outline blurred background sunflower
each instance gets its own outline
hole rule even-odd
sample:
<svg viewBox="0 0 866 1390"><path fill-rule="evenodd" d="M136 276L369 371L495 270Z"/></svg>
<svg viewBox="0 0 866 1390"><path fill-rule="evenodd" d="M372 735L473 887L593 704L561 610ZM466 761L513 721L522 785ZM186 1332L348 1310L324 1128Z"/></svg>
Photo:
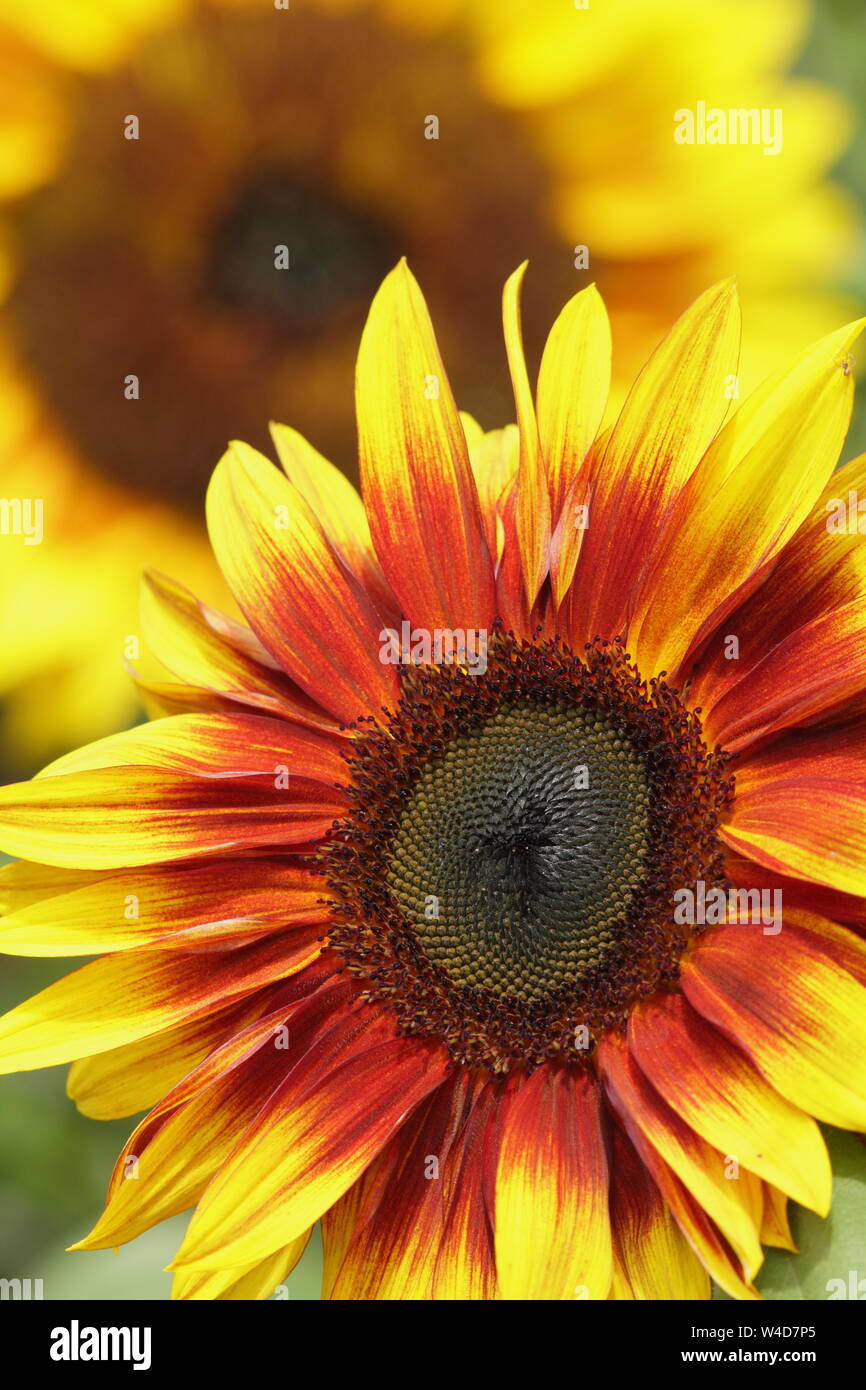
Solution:
<svg viewBox="0 0 866 1390"><path fill-rule="evenodd" d="M596 279L612 314L619 394L675 317L713 280L737 273L747 327L739 391L854 314L866 299L861 207L866 195L866 143L857 131L866 41L860 0L670 0L460 0L41 0L0 0L0 499L42 499L42 543L25 544L8 507L0 544L0 760L5 779L27 776L50 757L134 721L141 713L124 662L136 663L138 573L145 563L183 578L202 597L227 605L199 525L207 477L230 437L266 447L266 419L287 419L351 475L357 466L351 376L367 304L386 271L405 253L425 287L459 404L491 427L512 409L497 321L501 283L527 255L537 267L524 330L531 363L559 304ZM15 1170L16 1194L0 1186L4 1273L40 1273L38 1250L83 1233L80 1215L105 1185L118 1126L91 1127L57 1102L63 1079L43 1077L44 1091L5 1081L0 1166ZM709 107L783 109L784 148L771 158L757 145L678 146L673 113L702 101ZM7 1005L48 982L44 967L18 966L0 990ZM131 1264L130 1290L148 1296ZM31 1148L21 1164L23 1119Z"/></svg>

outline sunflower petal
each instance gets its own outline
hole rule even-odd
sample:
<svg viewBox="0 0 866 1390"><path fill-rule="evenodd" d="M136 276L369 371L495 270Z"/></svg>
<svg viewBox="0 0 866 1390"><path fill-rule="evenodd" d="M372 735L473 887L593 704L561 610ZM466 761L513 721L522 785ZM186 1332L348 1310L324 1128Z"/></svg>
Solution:
<svg viewBox="0 0 866 1390"><path fill-rule="evenodd" d="M704 1300L710 1298L710 1281L708 1273L687 1242L644 1164L619 1126L612 1127L611 1184L610 1207L614 1257L612 1296L618 1300Z"/></svg>
<svg viewBox="0 0 866 1390"><path fill-rule="evenodd" d="M535 409L524 356L520 312L520 294L527 263L525 261L507 280L503 295L503 326L518 425L519 459L516 484L515 535L521 559L527 608L532 608L548 570L548 553L551 525L550 495L546 468L541 451Z"/></svg>
<svg viewBox="0 0 866 1390"><path fill-rule="evenodd" d="M700 940L684 964L681 975L683 990L694 1008L747 1053L772 1086L790 1101L818 1119L845 1128L866 1129L866 1086L863 1079L862 1058L866 1049L866 990L847 972L834 964L824 944L809 943L799 931L794 941L784 928L778 935L762 938L762 949L755 949L754 927L730 924Z"/></svg>
<svg viewBox="0 0 866 1390"><path fill-rule="evenodd" d="M493 1080L483 1086L474 1099L465 1124L458 1132L451 1155L450 1165L453 1176L448 1193L448 1203L433 1281L432 1298L442 1301L488 1301L498 1297L491 1217L492 1200L491 1183L493 1140L498 1124L499 1088Z"/></svg>
<svg viewBox="0 0 866 1390"><path fill-rule="evenodd" d="M352 988L332 977L317 991L305 971L295 978L295 1000L265 1014L224 1045L178 1084L135 1129L121 1152L112 1175L105 1210L93 1230L72 1249L109 1249L134 1239L145 1230L194 1204L253 1120L284 1079L287 1069L304 1049L304 1024L296 1029L293 1015L305 1012L315 1028L324 1015L345 1008ZM291 1044L287 1049L281 1045L284 1038Z"/></svg>
<svg viewBox="0 0 866 1390"><path fill-rule="evenodd" d="M764 1245L796 1252L797 1248L791 1234L787 1209L789 1200L786 1194L780 1191L771 1184L764 1183L764 1209L761 1233L761 1240Z"/></svg>
<svg viewBox="0 0 866 1390"><path fill-rule="evenodd" d="M325 1038L322 1054L295 1069L260 1113L204 1195L173 1267L194 1269L227 1268L267 1257L277 1245L300 1235L350 1187L418 1103L445 1078L447 1070L446 1052L405 1037L385 1040L386 1024L368 1010L350 1045L343 1047L329 1066L331 1042ZM272 1219L278 1208L279 1223Z"/></svg>
<svg viewBox="0 0 866 1390"><path fill-rule="evenodd" d="M866 596L866 545L858 532L849 528L840 533L828 527L828 517L843 498L847 507L849 492L866 494L866 455L862 455L833 474L809 516L764 573L757 590L722 620L689 670L690 704L703 708L705 729L712 723L714 706L767 654L767 634L772 634L774 646L783 642L799 629ZM737 636L738 656L733 661L726 641L731 634Z"/></svg>
<svg viewBox="0 0 866 1390"><path fill-rule="evenodd" d="M273 779L284 767L291 774L320 781L328 786L346 785L348 774L339 739L313 729L287 726L285 722L262 715L235 713L231 714L191 713L162 718L106 737L59 757L40 772L39 778L82 772L94 769L150 766L205 777L261 776Z"/></svg>
<svg viewBox="0 0 866 1390"><path fill-rule="evenodd" d="M771 647L763 658L750 667L701 720L708 744L721 743L730 754L742 752L757 740L808 720L841 703L866 688L866 608L862 598L818 617Z"/></svg>
<svg viewBox="0 0 866 1390"><path fill-rule="evenodd" d="M179 1272L175 1274L172 1287L172 1300L243 1301L264 1300L274 1294L302 1257L312 1233L312 1228L285 1247L265 1259L250 1266L225 1270L187 1273Z"/></svg>
<svg viewBox="0 0 866 1390"><path fill-rule="evenodd" d="M449 387L424 299L404 261L385 278L371 308L359 350L356 388L362 489L378 557L403 611L410 620L430 628L486 628L493 616L494 594L493 569L463 430Z"/></svg>
<svg viewBox="0 0 866 1390"><path fill-rule="evenodd" d="M550 490L553 527L550 556L551 576L555 606L559 608L574 576L585 531L576 524L575 505L589 505L590 451L602 421L610 387L612 345L610 326L605 305L594 284L589 286L570 299L553 325L542 356L537 387L538 428L542 453L547 465Z"/></svg>
<svg viewBox="0 0 866 1390"><path fill-rule="evenodd" d="M326 534L334 550L367 591L374 595L382 613L392 620L399 618L396 600L388 585L374 550L365 507L359 493L343 472L317 452L298 431L284 425L271 423L270 430L279 460L288 478L304 497Z"/></svg>
<svg viewBox="0 0 866 1390"><path fill-rule="evenodd" d="M213 1012L303 968L321 953L315 927L233 950L183 954L155 949L119 953L91 962L33 997L0 1018L0 1073L46 1067L92 1055L147 1037Z"/></svg>
<svg viewBox="0 0 866 1390"><path fill-rule="evenodd" d="M725 1155L707 1143L684 1122L652 1087L632 1057L626 1042L617 1035L607 1034L599 1045L599 1063L609 1096L634 1144L638 1132L673 1171L720 1229L740 1260L748 1280L759 1269L763 1256L746 1191L748 1177L741 1169L735 1179L727 1176Z"/></svg>
<svg viewBox="0 0 866 1390"><path fill-rule="evenodd" d="M632 388L595 469L590 517L571 594L571 627L589 636L611 637L623 630L636 581L669 509L715 435L730 405L725 382L736 372L740 331L739 307L734 282L727 280L705 292L686 310L657 349Z"/></svg>
<svg viewBox="0 0 866 1390"><path fill-rule="evenodd" d="M184 684L315 727L340 731L337 722L286 677L250 631L196 600L187 589L156 572L147 572L142 578L140 608L144 640L166 668L179 677ZM145 688L155 683L143 682Z"/></svg>
<svg viewBox="0 0 866 1390"><path fill-rule="evenodd" d="M124 1118L150 1109L217 1046L238 1027L242 1027L250 1010L260 1009L259 996L254 994L240 1004L184 1022L164 1031L74 1062L67 1077L67 1094L81 1113L93 1119L106 1120Z"/></svg>
<svg viewBox="0 0 866 1390"><path fill-rule="evenodd" d="M94 955L160 942L165 948L220 944L240 938L245 932L272 930L283 926L327 921L327 909L322 907L323 880L304 869L278 861L221 859L215 863L182 865L108 875L95 882L54 896L0 919L0 952L15 955L42 956Z"/></svg>
<svg viewBox="0 0 866 1390"><path fill-rule="evenodd" d="M304 844L321 835L346 808L343 799L320 783L301 777L290 778L287 790L276 790L273 777L193 777L162 768L122 767L45 777L0 788L0 832L5 852L68 868L113 869L155 864L242 846Z"/></svg>
<svg viewBox="0 0 866 1390"><path fill-rule="evenodd" d="M847 355L866 322L861 320L825 337L808 350L790 371L777 374L742 404L711 446L675 502L649 556L635 605L628 643L644 675L674 670L709 626L735 605L738 590L785 545L809 514L835 466L850 419L854 388Z"/></svg>
<svg viewBox="0 0 866 1390"><path fill-rule="evenodd" d="M374 602L341 563L303 496L269 461L247 446L234 444L216 467L207 495L208 526L214 551L236 601L264 646L309 697L345 724L364 714L379 714L383 705L394 707L399 696L395 669L379 661L382 616Z"/></svg>
<svg viewBox="0 0 866 1390"><path fill-rule="evenodd" d="M503 1298L516 1300L573 1299L578 1296L601 1300L607 1299L612 1276L610 1227L608 1213L608 1172L601 1123L600 1089L593 1078L541 1067L503 1098L504 1110L496 1180L495 1229L497 1270Z"/></svg>
<svg viewBox="0 0 866 1390"><path fill-rule="evenodd" d="M680 994L665 994L635 1008L629 1018L629 1049L646 1077L682 1119L714 1147L787 1192L794 1199L826 1216L831 1201L832 1176L825 1144L815 1122L787 1102L768 1085L744 1055L706 1024Z"/></svg>
<svg viewBox="0 0 866 1390"><path fill-rule="evenodd" d="M457 1139L467 1120L476 1087L462 1069L418 1107L354 1187L322 1220L328 1273L326 1297L336 1300L430 1300L433 1295L436 1267L445 1234L450 1198L458 1179L460 1147ZM346 1233L343 1228L347 1220L351 1229Z"/></svg>
<svg viewBox="0 0 866 1390"><path fill-rule="evenodd" d="M595 439L602 422L610 386L612 344L607 308L593 283L571 298L554 322L545 346L539 371L537 395L538 425L542 451L547 463L555 516L559 515L561 506Z"/></svg>
<svg viewBox="0 0 866 1390"><path fill-rule="evenodd" d="M866 896L866 726L856 725L781 737L764 750L751 754L737 770L736 797L729 821L721 827L721 836L729 846L772 871L801 878L861 897Z"/></svg>

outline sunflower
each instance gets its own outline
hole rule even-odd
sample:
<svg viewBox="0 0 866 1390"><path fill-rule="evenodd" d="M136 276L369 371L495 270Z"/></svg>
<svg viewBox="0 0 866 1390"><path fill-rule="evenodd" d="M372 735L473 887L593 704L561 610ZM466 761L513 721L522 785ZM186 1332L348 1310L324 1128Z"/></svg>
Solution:
<svg viewBox="0 0 866 1390"><path fill-rule="evenodd" d="M731 1295L752 1298L765 1244L789 1246L788 1198L826 1214L832 1173L817 1121L866 1127L864 881L866 547L854 527L828 526L828 504L866 485L866 457L831 478L852 409L851 346L866 320L832 333L728 414L739 346L739 303L730 280L704 293L681 317L638 376L613 427L603 432L612 339L602 299L593 286L571 298L551 329L532 396L520 335L520 269L506 283L503 321L518 424L487 434L456 409L421 290L402 261L377 292L360 345L356 386L363 496L293 428L273 427L282 472L250 446L234 443L215 469L206 506L213 548L248 627L199 602L180 584L151 573L144 583L143 630L174 679L144 683L163 717L70 754L0 795L1 844L23 859L2 871L2 950L21 955L104 954L12 1011L0 1024L0 1062L6 1071L73 1061L68 1090L85 1114L109 1119L149 1110L118 1158L104 1214L78 1249L116 1247L168 1216L196 1207L174 1265L176 1298L264 1298L285 1278L321 1219L327 1296L336 1299L703 1299L713 1279Z"/></svg>
<svg viewBox="0 0 866 1390"><path fill-rule="evenodd" d="M808 27L809 8L798 0L622 0L581 11L558 0L342 0L308 0L285 11L250 0L87 0L31 6L0 0L6 46L0 116L0 242L5 300L0 409L17 423L0 442L0 494L45 499L46 543L25 554L26 578L4 637L0 689L8 713L7 742L22 750L25 767L132 719L131 694L120 659L133 619L131 595L141 563L196 576L212 603L226 600L206 579L207 546L196 525L213 458L233 436L267 447L262 426L275 404L352 475L355 449L350 394L355 348L369 300L389 266L406 251L428 287L461 400L480 418L501 419L507 407L493 326L499 285L525 253L545 264L544 290L525 325L530 345L540 347L554 309L585 282L598 277L610 307L618 344L616 400L670 320L708 283L736 269L749 307L750 336L739 371L743 392L794 344L825 332L846 313L830 289L843 270L857 218L825 174L849 138L846 106L824 87L785 75ZM784 150L770 159L759 146L681 146L672 139L675 110L698 100L724 107L785 109ZM6 544L0 580L13 589L23 548Z"/></svg>

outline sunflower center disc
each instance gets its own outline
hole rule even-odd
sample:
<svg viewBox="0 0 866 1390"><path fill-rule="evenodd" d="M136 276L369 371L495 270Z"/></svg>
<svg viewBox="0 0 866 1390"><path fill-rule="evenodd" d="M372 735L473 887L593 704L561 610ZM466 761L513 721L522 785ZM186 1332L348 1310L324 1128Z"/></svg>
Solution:
<svg viewBox="0 0 866 1390"><path fill-rule="evenodd" d="M458 738L423 771L406 808L392 846L389 883L425 954L458 984L523 999L535 998L578 978L602 960L643 876L649 818L647 781L642 758L598 710L525 706L498 711L480 729Z"/></svg>
<svg viewBox="0 0 866 1390"><path fill-rule="evenodd" d="M554 1058L582 1066L602 1031L623 1025L635 1001L675 981L680 957L697 928L676 923L673 896L681 887L724 886L724 855L717 828L734 792L725 754L704 745L699 718L663 680L643 681L620 645L590 643L579 657L557 641L521 642L496 630L490 644L487 672L480 676L455 665L408 668L399 707L386 722L358 735L351 751L350 813L335 828L322 854L322 870L332 890L330 944L366 994L393 1009L404 1032L441 1039L458 1062L500 1072Z"/></svg>

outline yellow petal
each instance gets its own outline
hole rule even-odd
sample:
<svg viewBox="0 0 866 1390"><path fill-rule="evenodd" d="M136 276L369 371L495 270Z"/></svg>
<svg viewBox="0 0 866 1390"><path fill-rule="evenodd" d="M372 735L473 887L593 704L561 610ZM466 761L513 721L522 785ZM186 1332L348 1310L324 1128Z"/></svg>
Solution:
<svg viewBox="0 0 866 1390"><path fill-rule="evenodd" d="M573 578L584 530L575 524L574 506L589 504L587 457L603 418L610 387L611 361L611 331L604 302L593 284L569 300L552 327L543 353L538 380L538 429L550 485L554 531L559 530L561 539L552 547L551 568L555 604L558 608Z"/></svg>
<svg viewBox="0 0 866 1390"><path fill-rule="evenodd" d="M395 601L374 551L365 507L359 493L344 473L322 455L297 431L285 425L272 423L270 429L279 460L288 478L305 498L335 549L368 590L375 594L384 611L393 615L396 611Z"/></svg>
<svg viewBox="0 0 866 1390"><path fill-rule="evenodd" d="M678 498L648 560L645 577L634 600L635 617L629 632L629 647L645 677L664 669L672 672L714 614L717 622L740 586L779 551L807 517L836 463L850 418L854 387L849 354L866 321L862 319L820 340L801 357L792 370L777 374L745 401L719 435Z"/></svg>
<svg viewBox="0 0 866 1390"><path fill-rule="evenodd" d="M486 629L492 618L494 595L493 571L464 434L441 359L423 295L404 261L387 276L373 302L359 349L356 384L361 480L370 526L380 563L405 615L425 627Z"/></svg>
<svg viewBox="0 0 866 1390"><path fill-rule="evenodd" d="M312 1232L312 1228L285 1247L262 1261L247 1267L201 1272L176 1272L172 1287L172 1300L213 1300L248 1301L270 1299L297 1264L304 1252Z"/></svg>
<svg viewBox="0 0 866 1390"><path fill-rule="evenodd" d="M520 1083L503 1102L505 1109L496 1178L495 1217L496 1265L503 1298L513 1300L607 1299L612 1275L611 1237L608 1210L608 1172L601 1126L600 1088L594 1078L541 1067Z"/></svg>
<svg viewBox="0 0 866 1390"><path fill-rule="evenodd" d="M594 470L590 517L570 598L573 631L582 631L581 642L597 634L607 638L619 634L630 611L633 590L646 562L647 548L654 543L669 509L715 435L730 405L725 382L736 372L740 330L739 306L733 281L725 281L702 294L677 321L644 368L630 392Z"/></svg>
<svg viewBox="0 0 866 1390"><path fill-rule="evenodd" d="M50 1066L98 1053L164 1031L185 1021L210 1014L268 984L300 971L318 957L322 948L311 931L309 939L290 932L284 941L270 939L232 951L182 954L151 949L108 956L85 965L13 1009L0 1019L0 1074Z"/></svg>
<svg viewBox="0 0 866 1390"><path fill-rule="evenodd" d="M551 516L547 471L541 453L534 403L524 358L520 313L520 293L526 266L525 261L507 280L503 295L503 321L506 349L515 402L519 436L519 457L515 514L517 542L519 546L527 605L531 610L547 572Z"/></svg>

